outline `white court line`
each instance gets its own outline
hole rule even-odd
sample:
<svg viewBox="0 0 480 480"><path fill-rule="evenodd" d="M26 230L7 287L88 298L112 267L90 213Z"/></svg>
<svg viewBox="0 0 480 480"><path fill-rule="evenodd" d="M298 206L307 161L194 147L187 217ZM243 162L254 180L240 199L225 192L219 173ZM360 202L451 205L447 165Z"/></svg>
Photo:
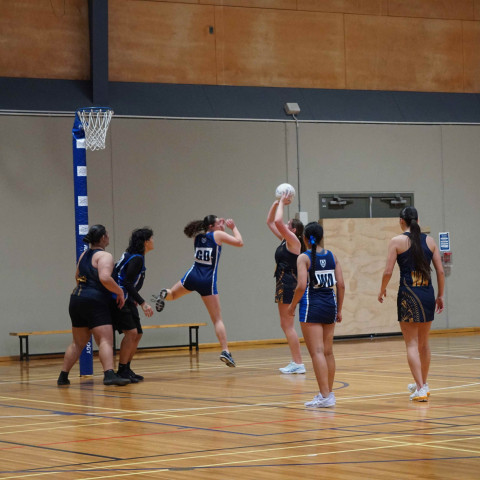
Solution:
<svg viewBox="0 0 480 480"><path fill-rule="evenodd" d="M290 402L276 402L230 405L222 405L199 407L190 407L171 409L137 410L125 410L101 411L97 413L93 412L89 412L83 413L79 412L75 415L91 416L106 415L134 415L177 412L199 412L209 410L227 410L237 408L255 408L260 407L291 406L298 406L297 402L288 401ZM405 390L400 392L384 393L369 395L364 395L348 397L341 397L342 402L372 398L393 397L391 396L407 395ZM480 381L474 383L435 388L430 390L433 392L438 392L446 390L457 389L480 386ZM35 416L33 415L11 417L5 416L0 417L1 418L30 418ZM101 410L104 408L91 406L88 408L98 408ZM54 416L64 416L63 414L53 415ZM44 415L44 416L52 416L52 414ZM42 417L43 415L38 415L38 417ZM306 395L302 393L301 395Z"/></svg>
<svg viewBox="0 0 480 480"><path fill-rule="evenodd" d="M211 369L219 370L226 367L222 364L218 365L208 362L200 362L193 367L187 368L177 368L165 369L164 367L157 369L142 369L141 372L145 373L154 374L159 373L166 374L178 372L194 371L201 367L204 371ZM337 362L343 359L354 360L369 359L404 356L405 354L403 350L389 354L367 355L369 354L356 356L346 355L335 355ZM56 377L39 377L34 379L22 380L23 379L15 380L16 379L0 381L0 384L16 384L29 383L33 382L38 383L46 382L50 383L56 379ZM442 356L456 358L479 360L480 357L476 357L436 353L432 350L432 356ZM275 365L284 360L284 356L280 357L270 358L262 362L265 367L269 365ZM238 369L245 368L259 368L255 361L250 361L237 365ZM459 351L472 350L472 348L460 347L458 348L448 348L448 351L456 350ZM94 375L89 379L100 381L104 377L100 374ZM437 351L441 352L444 348L438 348Z"/></svg>
<svg viewBox="0 0 480 480"><path fill-rule="evenodd" d="M477 360L479 359L475 357L471 357L468 355L449 355L445 353L432 353L432 357L442 357L461 358L465 358Z"/></svg>

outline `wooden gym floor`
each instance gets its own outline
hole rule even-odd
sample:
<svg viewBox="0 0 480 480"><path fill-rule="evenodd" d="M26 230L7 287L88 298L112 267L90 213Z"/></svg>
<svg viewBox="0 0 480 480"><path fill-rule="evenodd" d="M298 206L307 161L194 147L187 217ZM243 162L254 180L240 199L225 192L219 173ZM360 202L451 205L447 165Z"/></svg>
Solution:
<svg viewBox="0 0 480 480"><path fill-rule="evenodd" d="M191 355L187 350L140 353L132 365L137 372L145 375L145 382L124 387L103 387L101 375L83 379L76 377L79 367L74 367L71 386L58 388L55 383L62 359L33 359L29 362L0 362L0 479L209 479L289 479L293 478L372 479L480 479L480 344L478 336L457 336L435 335L431 337L432 362L429 380L431 395L429 403L410 403L406 385L411 381L403 341L399 338L335 342L337 373L335 388L337 406L331 409L307 409L302 405L318 392L308 355L302 345L308 374L295 376L281 375L277 369L289 360L287 346L261 346L232 349L238 368L228 368L218 360L218 350L205 349ZM100 373L100 365L95 358L95 370Z"/></svg>

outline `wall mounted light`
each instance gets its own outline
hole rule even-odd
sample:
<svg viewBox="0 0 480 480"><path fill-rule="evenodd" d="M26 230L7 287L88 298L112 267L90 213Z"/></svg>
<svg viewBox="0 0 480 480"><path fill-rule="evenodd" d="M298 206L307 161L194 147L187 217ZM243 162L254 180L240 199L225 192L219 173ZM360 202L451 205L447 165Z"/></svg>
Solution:
<svg viewBox="0 0 480 480"><path fill-rule="evenodd" d="M286 114L291 115L298 115L301 111L300 107L299 107L298 103L285 103L284 108Z"/></svg>

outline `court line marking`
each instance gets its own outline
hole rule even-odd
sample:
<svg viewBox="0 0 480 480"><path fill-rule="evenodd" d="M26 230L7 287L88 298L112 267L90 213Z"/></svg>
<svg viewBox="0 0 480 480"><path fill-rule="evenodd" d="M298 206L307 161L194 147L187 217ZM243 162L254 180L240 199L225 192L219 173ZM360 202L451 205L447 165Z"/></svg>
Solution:
<svg viewBox="0 0 480 480"><path fill-rule="evenodd" d="M201 409L234 408L242 406L262 406L288 405L293 403L291 402L262 402L264 403L252 404L220 405L200 407L187 407L172 409L141 410L141 412L168 412L185 411ZM56 405L63 405L71 407L84 408L90 408L102 410L108 410L104 407L90 406L79 404L71 404L49 401L26 399L11 397L0 397L1 398L17 401L21 401L39 403L44 403ZM342 397L342 401L383 397L387 398L392 396L407 395L406 390L401 392L382 393L369 395L363 395L351 397ZM453 385L445 387L439 387L431 390L431 392L439 392L445 390L464 388L475 386L479 386L480 382L474 382L472 383L457 385ZM130 410L120 409L111 409L113 412L117 412L122 414L131 412ZM301 392L297 395L305 395L309 392ZM200 401L209 401L208 397L207 399L200 399ZM191 401L191 399L185 397L185 401ZM284 395L291 395L291 393L287 393ZM82 414L80 411L78 414Z"/></svg>
<svg viewBox="0 0 480 480"><path fill-rule="evenodd" d="M178 409L154 410L144 410L116 411L110 412L110 415L128 415L132 416L149 415L155 415L151 419L157 419L168 412L194 412L187 416L193 417L195 416L226 413L227 410L237 408L239 413L245 410L250 411L264 407L287 406L292 402L269 402L271 403L250 404L227 406L193 407ZM71 418L64 419L65 422L70 421L72 416L86 417L99 417L105 415L105 411L100 414L79 412L79 413L67 415ZM343 397L342 402L347 402L372 397L372 396ZM123 419L120 417L113 417L113 419L123 421L147 421L150 419L135 420L137 419ZM375 396L382 396L386 397L400 394L384 394ZM168 419L176 417L168 414L162 418ZM215 410L214 412L198 413L203 410ZM460 387L444 387L440 390L446 390ZM474 405L477 403L465 404L465 406ZM437 405L433 408L443 407L443 405ZM64 414L59 414L58 417L64 417ZM3 428L9 428L12 426L2 427ZM306 411L315 411L312 409ZM331 410L332 414L335 411ZM182 418L186 417L183 414ZM110 420L110 417L105 420Z"/></svg>
<svg viewBox="0 0 480 480"><path fill-rule="evenodd" d="M4 381L0 382L0 384L31 384L49 382L53 382L56 378L48 376L43 378L37 376L36 379ZM393 354L350 357L335 355L337 362L343 358L351 360L392 357L400 356L404 357L404 352L401 352ZM180 372L184 373L187 371L197 370L197 368L191 368L186 370L186 368L165 370L165 368L157 370L150 370L149 373L160 374ZM95 386L100 387L102 375L92 376L90 380L93 392ZM199 363L198 367L201 366L203 371L207 371L212 368L220 370L224 369L224 365L213 366L209 363L205 365ZM253 368L264 370L268 370L268 368L263 368L254 363L250 364L239 365L238 370ZM432 355L454 358L479 360L480 358L465 356L443 355L432 352ZM358 375L366 375L377 376L382 372L392 372L388 369L384 369L375 373L369 374L361 372L349 371L349 374ZM87 381L70 386L74 388L84 385L88 385ZM263 362L264 365L275 365L279 362ZM306 381L314 380L314 377L305 377ZM440 368L439 365L432 366L431 377L433 369ZM99 383L93 383L96 377ZM52 388L59 388L55 385L51 385ZM459 364L458 366L464 367L464 364ZM147 370L142 370L143 373L147 373ZM336 371L342 371L341 367ZM453 367L451 364L449 367ZM118 394L119 392L114 392Z"/></svg>
<svg viewBox="0 0 480 480"><path fill-rule="evenodd" d="M303 445L262 449L255 449L250 451L214 453L206 455L198 455L173 459L163 459L138 462L120 463L120 465L109 465L86 468L79 471L86 472L93 470L100 471L110 468L117 469L123 467L143 465L164 463L165 462L176 462L217 457L230 457L234 455L241 455L254 454L290 450L296 449L313 448L324 446L330 446L338 444L368 442L377 440L375 439L359 439L345 440L341 442L332 441ZM288 459L326 455L335 455L343 453L348 453L393 448L398 448L398 444L390 445L361 448L323 452L317 452L313 454L302 454L254 459L241 460L203 465L198 465L194 468L216 467L221 466L245 464L246 463L257 463L263 461L284 460ZM109 475L100 477L91 477L94 478L112 478L120 475ZM38 473L34 473L26 476L34 476ZM89 478L84 478L81 480L92 480ZM4 477L7 479L19 477ZM38 472L39 475L43 475L43 472ZM67 474L68 470L63 472ZM129 472L126 476L130 476Z"/></svg>
<svg viewBox="0 0 480 480"><path fill-rule="evenodd" d="M359 436L374 435L379 434L376 432L368 432L366 433L362 431L358 432L356 432L354 436L358 438ZM289 441L291 442L282 442L282 445L285 445L285 443L291 444L294 443L298 443L300 442ZM435 433L437 432L429 434L430 435L444 435L446 434L440 433ZM330 427L330 428L325 429L328 430L337 429L335 428L334 428ZM409 423L414 421L416 420L410 420L405 422L409 422ZM35 446L35 448L43 448L40 446ZM394 435L398 436L399 435L398 433L394 433ZM394 423L404 423L402 422L398 422L398 421ZM80 454L81 454L81 452L77 452ZM301 443L304 443L303 440ZM461 429L464 430L466 429ZM291 433L293 432L288 432ZM243 447L238 447L241 448Z"/></svg>
<svg viewBox="0 0 480 480"><path fill-rule="evenodd" d="M215 410L226 408L238 408L239 406L237 405L235 406L223 406L205 407L203 408L213 409L217 409ZM179 426L176 427L181 429L177 431L179 432L183 432L191 429L191 427ZM187 411L194 411L199 409L197 408L189 408L187 409L182 409L180 410ZM258 404L255 406L272 406L272 402L267 404ZM127 411L117 410L113 413L119 414L120 413L127 413ZM247 407L246 408L251 410L252 405L247 404L243 406ZM446 389L453 388L459 388L457 387L445 387L444 390ZM363 398L365 397L351 397L351 399ZM297 419L295 420L291 420L294 421L303 421L303 419ZM246 426L246 424L241 424L239 425L233 425L236 426ZM140 410L139 414L144 414L145 412ZM223 429L225 429L230 427L232 426L224 426ZM51 403L53 402L48 402L42 401L42 403ZM376 414L384 414L384 412L379 412ZM130 411L128 413L132 414L134 412ZM110 422L106 424L116 423L114 422ZM213 413L217 414L220 412L215 412ZM271 423L278 423L274 421L275 422L268 422ZM119 420L124 421L126 420L119 419ZM99 408L103 409L103 406ZM13 433L11 432L6 432L9 433ZM179 409L175 409L173 410L177 410ZM150 412L150 414L152 413L154 412ZM81 413L78 415L82 415ZM192 415L190 416L194 416L196 415ZM162 412L161 409L160 412ZM204 415L206 414L201 414ZM265 422L260 422L263 423Z"/></svg>
<svg viewBox="0 0 480 480"><path fill-rule="evenodd" d="M108 410L115 411L119 413L128 413L128 410L120 409L115 409L97 406L92 405L78 404L74 404L55 401L47 400L36 400L31 398L13 397L0 396L0 400L8 400L18 402L34 403L54 405L59 405L69 407L88 409L99 410ZM18 407L23 408L18 405L12 405L13 408ZM28 408L28 406L24 408Z"/></svg>
<svg viewBox="0 0 480 480"><path fill-rule="evenodd" d="M80 442L95 441L110 439L127 438L141 436L147 436L182 433L189 431L200 431L204 430L209 431L220 431L224 433L230 433L238 435L247 435L257 437L262 437L262 435L237 432L232 432L226 429L230 429L233 427L241 427L264 424L276 424L280 423L310 421L310 418L282 420L277 420L266 422L245 423L236 425L225 425L221 427L213 427L205 428L178 426L171 426L171 428L177 428L177 430L139 434L135 434L116 436L104 437L100 438L98 437L73 441L57 442L53 442L46 444L35 445L36 448L46 447L61 444L68 444ZM390 411L381 411L377 412L372 412L368 413L368 416L383 415L386 413L393 413ZM392 411L394 412L407 411L411 412L411 409L397 409ZM439 405L432 408L449 408L449 405ZM318 416L315 418L333 418L332 415L321 416L323 417ZM24 447L11 447L0 449L1 450L6 450L14 448L26 448ZM351 416L351 414L339 414L334 417L347 416ZM398 434L396 434L396 438L398 438ZM476 403L472 405L479 405Z"/></svg>
<svg viewBox="0 0 480 480"><path fill-rule="evenodd" d="M18 429L20 426L6 426L1 428L5 429L12 428L17 428L17 430L0 432L0 436L17 433L23 433L35 431L43 431L60 428L73 428L91 425L106 425L117 424L120 422L151 422L160 426L155 420L168 420L174 418L183 418L196 417L208 415L220 415L226 412L218 410L226 407L215 406L213 407L206 407L199 409L184 409L184 411L193 412L188 415L165 415L162 410L157 411L131 411L127 414L132 417L135 416L150 415L146 418L138 419L116 417L110 418L102 415L88 414L87 416L105 420L96 424L86 423L80 426L78 423L85 422L89 422L89 418L84 418L83 414L75 414L56 422L40 422L36 424L21 425L22 429ZM265 406L269 407L276 406L271 404L263 404L249 405L247 404L243 406L232 406L226 408L238 408L238 410L232 412L231 410L227 413L234 413L247 411L262 410ZM269 423L279 423L275 420L270 422L256 422L247 424L229 425L221 428L239 427ZM24 426L47 425L51 428L41 428L25 430ZM183 430L190 429L198 429L195 427L180 425L176 425L171 428L178 428ZM320 411L331 417L336 412L333 410L329 411ZM370 412L369 415L390 413L392 411L381 411L379 412ZM211 412L199 413L198 410L215 409L215 412ZM288 420L300 422L311 419L307 418ZM445 405L436 405L431 408L445 408ZM59 426L60 423L68 423L70 424L63 426ZM410 411L410 409L401 409L396 411ZM318 413L314 409L305 411ZM475 404L464 404L464 406L477 405ZM216 427L211 427L206 430L216 429ZM280 422L288 422L285 419ZM114 412L113 415L118 414L118 412ZM72 416L77 417L72 420ZM60 418L65 415L59 415ZM351 397L355 399L359 397ZM336 417L340 416L337 413ZM71 423L78 422L74 424Z"/></svg>
<svg viewBox="0 0 480 480"><path fill-rule="evenodd" d="M231 409L238 408L238 411L249 410L260 407L291 406L298 406L298 403L288 402L273 402L252 404L228 405L219 405L200 407L189 407L173 409L138 410L112 409L107 413L110 415L148 415L157 414L154 418L158 418L158 415L167 415L167 419L179 416L168 415L171 413L192 412L198 412L206 410L215 410L214 414L222 414L217 410L225 410L231 413ZM346 403L369 398L388 398L393 396L406 395L406 392L393 392L386 394L386 393L370 395L364 395L348 397L342 397L342 402ZM1 398L17 401L22 400L26 402L43 403L81 408L92 408L98 410L107 410L105 407L89 406L38 400L26 399L20 399L12 397L0 397ZM474 386L480 386L480 381L475 383L444 387L434 389L430 390L441 395L442 391L469 387ZM106 412L99 413L91 412L79 412L71 414L69 411L68 416L92 416L105 415ZM199 413L193 413L189 416L194 416L199 415ZM58 414L58 417L64 417L64 414ZM200 414L207 416L210 412ZM306 411L316 411L314 408ZM127 422L133 420L123 420ZM466 405L475 405L475 403ZM15 418L21 418L20 415ZM334 413L334 410L329 411Z"/></svg>
<svg viewBox="0 0 480 480"><path fill-rule="evenodd" d="M253 464L263 461L284 460L295 458L312 457L327 455L335 455L345 453L355 453L373 450L384 450L388 448L399 448L398 442L393 445L389 445L341 450L339 451L319 452L312 454L305 454L276 457L271 457L259 459L237 460L238 461L217 463L188 467L188 469L217 468L224 466L240 465L248 463ZM323 442L318 444L297 446L260 450L261 453L271 451L285 450L297 448L305 448L348 443L357 443L359 442L383 440L382 438L374 439L366 439L336 442ZM235 452L220 454L215 454L204 456L198 456L185 458L173 459L173 461L190 460L198 458L202 458L237 455L240 454L244 455L250 453L259 453L258 449L251 452ZM124 472L122 474L108 475L98 477L90 477L82 478L82 480L90 480L104 478L114 478L122 475L127 476L131 476L139 474L140 472ZM122 467L128 466L132 464L122 464L116 466L95 467L95 471L100 471L105 468L111 468L117 470ZM132 463L133 465L142 465L152 463L157 463L167 461L172 461L172 459ZM405 446L418 445L422 445L422 443L416 443L408 442ZM142 474L156 473L160 470L155 470L155 472L143 471ZM91 468L79 470L87 472L91 470ZM450 442L455 440L446 440ZM478 437L471 437L476 439Z"/></svg>
<svg viewBox="0 0 480 480"><path fill-rule="evenodd" d="M296 467L304 467L327 466L332 465L336 466L341 465L359 465L374 464L397 463L426 462L462 460L472 460L480 458L479 456L471 456L440 457L418 458L381 460L363 461L322 462L273 464L255 465L250 466L246 465L233 466L228 468L247 469L258 468L287 467L285 468ZM166 471L170 472L185 471L191 471L205 469L214 469L223 467L192 467L150 468L142 471L143 474L162 472ZM65 473L65 471L58 471L54 469L47 472L53 474L58 473ZM71 470L67 473L78 473L80 470ZM101 478L111 478L109 477L92 477L91 480ZM121 471L131 471L131 469ZM118 477L123 475L114 475Z"/></svg>
<svg viewBox="0 0 480 480"><path fill-rule="evenodd" d="M323 445L331 445L337 443L356 443L368 441L393 441L397 443L395 446L398 446L398 435L396 435L390 439L386 437L380 437L364 439L356 439L338 442L323 442L319 444L312 444L297 446L265 449L259 451L274 451L297 448L305 448ZM434 446L439 443L458 441L457 439L450 439L446 440L438 440L438 441L414 443L416 445L432 445ZM221 456L222 454L214 453L214 454L190 457L185 458L173 459L175 461L187 460L194 458L202 458L216 456ZM170 459L160 460L151 460L143 462L135 462L134 464L138 465L152 463L157 463L160 461L172 461L171 457ZM223 455L235 455L248 453L250 452L241 452L222 453ZM232 464L238 464L238 461L212 465L217 466ZM327 454L342 453L342 451L335 452L323 452L322 455ZM279 457L280 458L297 458L300 456L296 455L297 456ZM346 452L355 451L362 451L366 449L359 449L351 450L351 449ZM309 454L305 456L318 456L318 452L317 454ZM366 450L378 449L378 447L371 447ZM104 477L95 477L98 478L109 478L113 476L111 475ZM248 460L249 463L258 461L260 460ZM411 437L416 436L413 434L404 435ZM131 465L131 463L119 465L124 466ZM472 430L469 426L467 429L461 429L464 430ZM258 453L259 449L257 449L252 451ZM109 468L108 465L101 469ZM473 439L477 439L477 437L470 437ZM196 468L202 468L202 466L197 466ZM118 466L113 468L117 469L120 467ZM90 468L85 470L88 471L93 468ZM44 473L38 472L37 475ZM7 477L10 478L19 478L17 477ZM407 443L412 445L412 442ZM386 447L391 448L391 446Z"/></svg>
<svg viewBox="0 0 480 480"><path fill-rule="evenodd" d="M456 447L452 447L441 445L430 445L428 442L424 444L425 443L418 443L412 442L408 443L402 442L398 442L400 446L423 446L431 448L435 448L454 451L460 452L471 453L479 455L480 451L478 450L473 450L462 448ZM469 438L464 439L466 440L479 439L477 438L479 437L473 437ZM449 440L452 441L460 441L456 439L454 440Z"/></svg>
<svg viewBox="0 0 480 480"><path fill-rule="evenodd" d="M194 366L187 368L173 368L169 369L164 367L161 369L143 369L142 372L159 373L169 373L182 372L196 370L200 367L205 370L212 369L224 369L224 365L214 365L209 361L204 362L199 362ZM397 352L393 352L388 354L351 356L339 354L335 356L337 360L347 359L348 360L392 357L399 356L404 357L405 354L403 348ZM472 350L472 347L462 347L464 346L456 348L444 347L432 351L432 355L440 355L441 350L448 351L459 351ZM263 361L263 365L273 365L284 360L284 356L280 356L276 358L269 357L269 360ZM51 381L56 378L49 375L44 377L40 376L36 377L33 381ZM32 379L24 380L1 381L0 383L32 383ZM239 365L239 367L248 367L253 366L259 368L256 362L252 360ZM90 378L92 379L102 379L102 375L95 375ZM460 358L471 358L469 357L457 357ZM473 348L474 350L478 350L478 348Z"/></svg>
<svg viewBox="0 0 480 480"><path fill-rule="evenodd" d="M293 444L300 443L304 443L307 441L313 441L311 440L305 440L301 441L295 441L283 442L277 445ZM251 446L238 447L239 449L250 448L254 448ZM165 454L160 456L169 457L175 454ZM330 427L325 430L335 430L337 427ZM230 448L224 450L232 450L237 449L237 447L230 447ZM50 467L39 467L38 471L39 470L43 470ZM214 451L218 452L218 449L209 449L206 451ZM356 437L365 435L364 433L356 434ZM341 442L343 437L341 438L337 437L335 438ZM266 446L264 445L255 445L255 449L261 446ZM471 430L471 428L464 428L461 430ZM371 436L372 435L378 434L374 432L370 432ZM435 435L435 433L429 433L429 435ZM410 420L409 423L414 422L414 420ZM201 453L199 452L189 452L191 453ZM401 422L395 422L398 423L403 423ZM398 435L397 433L393 435ZM153 456L148 457L154 457ZM345 462L340 462L343 463ZM79 464L74 464L77 465Z"/></svg>
<svg viewBox="0 0 480 480"><path fill-rule="evenodd" d="M473 450L457 447L452 447L441 445L439 445L443 443L460 442L470 440L478 440L478 436L473 436L475 437L460 438L440 440L431 441L413 442L408 442L408 446L422 446L433 448L438 448L452 450L456 451L469 453L480 454L480 450ZM406 435L408 436L414 436L413 435ZM393 438L391 441L395 441ZM384 441L390 441L389 439Z"/></svg>
<svg viewBox="0 0 480 480"><path fill-rule="evenodd" d="M160 369L142 369L141 372L176 372L180 371L182 372L196 370L201 366L204 369L211 368L220 369L224 369L224 365L213 365L213 361L208 360L201 362L196 362L195 366L191 366L187 369L183 368L174 368L165 370L165 366ZM337 354L335 356L337 360L346 359L346 360L370 358L383 358L387 357L400 356L404 357L405 353L403 348L403 343L400 344L401 336L397 338L392 338L391 340L397 339L399 351L386 354L353 356ZM442 351L452 352L453 351L478 351L479 349L475 342L471 346L449 347L443 347L439 346L432 350L432 355L440 355ZM276 357L270 357L267 361L262 363L269 365L284 361L284 355ZM35 378L35 381L50 381L57 378L49 375L42 378L42 376ZM0 383L32 383L32 379L13 381L1 381ZM252 360L238 366L259 366ZM342 344L347 344L340 339L336 349L340 349ZM93 375L92 380L95 378L101 379L102 375ZM369 343L375 341L375 339L370 340L366 340L362 343ZM288 346L283 344L274 348L282 348ZM457 357L460 358L472 358L470 357ZM240 352L242 348L237 351Z"/></svg>
<svg viewBox="0 0 480 480"><path fill-rule="evenodd" d="M445 357L455 358L470 359L478 359L478 358L470 356L461 355L457 355L445 354L432 353L432 356Z"/></svg>

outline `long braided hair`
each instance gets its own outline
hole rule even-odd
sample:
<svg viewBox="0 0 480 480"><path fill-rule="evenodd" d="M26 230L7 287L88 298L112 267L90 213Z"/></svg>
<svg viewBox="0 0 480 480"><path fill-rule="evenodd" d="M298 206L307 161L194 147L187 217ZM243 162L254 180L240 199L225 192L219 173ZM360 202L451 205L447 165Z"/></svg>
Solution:
<svg viewBox="0 0 480 480"><path fill-rule="evenodd" d="M315 222L309 222L305 228L304 235L311 245L311 266L309 270L310 287L314 289L317 284L317 279L315 275L315 271L316 257L317 247L320 243L323 238L323 227L319 223Z"/></svg>
<svg viewBox="0 0 480 480"><path fill-rule="evenodd" d="M208 215L202 220L195 220L190 222L186 225L184 229L184 233L187 237L191 238L195 236L200 233L206 233L210 226L214 225L218 217L214 215Z"/></svg>
<svg viewBox="0 0 480 480"><path fill-rule="evenodd" d="M305 252L306 251L306 247L303 238L304 230L304 226L301 220L295 218L291 220L291 227L295 230L295 234L299 241L300 241L301 247L301 253Z"/></svg>
<svg viewBox="0 0 480 480"><path fill-rule="evenodd" d="M431 268L424 254L421 242L421 231L418 222L418 213L416 208L408 206L404 208L400 213L400 218L402 218L410 229L410 256L416 273L421 279L423 283L429 282L431 277Z"/></svg>

